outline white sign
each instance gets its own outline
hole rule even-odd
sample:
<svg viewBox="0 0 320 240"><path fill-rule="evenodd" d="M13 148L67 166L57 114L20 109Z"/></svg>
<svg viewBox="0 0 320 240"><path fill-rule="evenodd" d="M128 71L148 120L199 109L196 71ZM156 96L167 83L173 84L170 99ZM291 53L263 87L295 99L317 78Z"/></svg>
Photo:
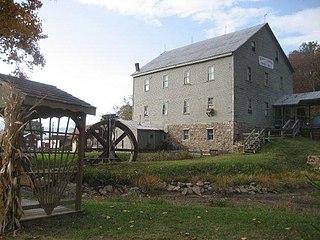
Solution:
<svg viewBox="0 0 320 240"><path fill-rule="evenodd" d="M267 58L262 56L259 56L259 64L262 66L272 69L274 68L274 64L273 60Z"/></svg>

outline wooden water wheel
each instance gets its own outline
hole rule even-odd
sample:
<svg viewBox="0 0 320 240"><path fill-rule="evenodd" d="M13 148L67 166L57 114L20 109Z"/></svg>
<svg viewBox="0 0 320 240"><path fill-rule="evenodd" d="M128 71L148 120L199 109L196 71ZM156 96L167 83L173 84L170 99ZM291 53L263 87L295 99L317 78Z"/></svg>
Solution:
<svg viewBox="0 0 320 240"><path fill-rule="evenodd" d="M135 161L137 157L138 147L136 139L133 133L127 126L122 123L117 119L115 114L108 114L110 115L105 115L101 121L91 126L86 132L86 152L98 152L98 157L92 157L86 158L93 162L97 162L101 161L106 162L118 161L122 159L121 155L128 155L122 153L129 153L128 161Z"/></svg>

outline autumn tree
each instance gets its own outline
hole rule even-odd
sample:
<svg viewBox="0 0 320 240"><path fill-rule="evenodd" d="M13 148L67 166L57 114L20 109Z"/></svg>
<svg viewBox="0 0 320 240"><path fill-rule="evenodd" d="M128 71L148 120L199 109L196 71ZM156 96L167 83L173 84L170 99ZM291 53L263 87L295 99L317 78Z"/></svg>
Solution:
<svg viewBox="0 0 320 240"><path fill-rule="evenodd" d="M24 0L20 1L8 0L0 0L0 60L8 64L15 64L14 76L25 76L23 68L26 67L32 71L34 66L38 66L43 67L45 64L44 56L42 55L38 44L39 40L46 38L47 36L42 33L42 23L37 14L37 12L42 6L42 2L38 0Z"/></svg>
<svg viewBox="0 0 320 240"><path fill-rule="evenodd" d="M293 89L295 93L315 91L320 91L320 46L317 41L313 41L306 43L302 43L298 50L291 52L288 57L290 62L294 68L295 72L293 75Z"/></svg>
<svg viewBox="0 0 320 240"><path fill-rule="evenodd" d="M118 115L120 119L127 120L132 120L132 103L131 105L132 96L128 96L128 99L127 97L123 97L123 105L121 106L114 106L113 109L117 115Z"/></svg>

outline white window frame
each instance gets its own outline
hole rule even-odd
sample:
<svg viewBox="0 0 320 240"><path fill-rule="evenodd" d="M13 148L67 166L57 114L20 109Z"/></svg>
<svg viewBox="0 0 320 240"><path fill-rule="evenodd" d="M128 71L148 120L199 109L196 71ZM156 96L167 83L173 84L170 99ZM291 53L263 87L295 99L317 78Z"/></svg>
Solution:
<svg viewBox="0 0 320 240"><path fill-rule="evenodd" d="M263 103L265 104L265 117L269 116L269 109L270 111L269 107L269 103L267 102Z"/></svg>
<svg viewBox="0 0 320 240"><path fill-rule="evenodd" d="M190 130L188 129L183 129L183 134L182 134L183 136L183 140L189 140L190 138Z"/></svg>
<svg viewBox="0 0 320 240"><path fill-rule="evenodd" d="M184 85L189 85L190 83L190 71L188 70L186 71L184 71Z"/></svg>
<svg viewBox="0 0 320 240"><path fill-rule="evenodd" d="M247 81L251 82L252 80L252 68L248 66L247 69Z"/></svg>
<svg viewBox="0 0 320 240"><path fill-rule="evenodd" d="M168 102L165 102L162 106L162 115L167 116L168 114Z"/></svg>
<svg viewBox="0 0 320 240"><path fill-rule="evenodd" d="M255 41L251 41L251 45L250 43L251 47L251 50L254 52L256 52L256 45Z"/></svg>
<svg viewBox="0 0 320 240"><path fill-rule="evenodd" d="M147 92L150 90L150 80L149 79L145 79L144 82L144 91Z"/></svg>
<svg viewBox="0 0 320 240"><path fill-rule="evenodd" d="M163 88L168 88L169 78L169 76L167 75L163 75Z"/></svg>
<svg viewBox="0 0 320 240"><path fill-rule="evenodd" d="M264 72L264 84L265 86L269 86L269 73L268 72Z"/></svg>
<svg viewBox="0 0 320 240"><path fill-rule="evenodd" d="M211 66L209 66L208 69L208 81L212 81L215 80L215 66L213 65Z"/></svg>
<svg viewBox="0 0 320 240"><path fill-rule="evenodd" d="M207 128L206 131L206 137L208 141L210 141L214 140L214 129L212 128Z"/></svg>
<svg viewBox="0 0 320 240"><path fill-rule="evenodd" d="M283 80L283 76L280 76L280 88L281 90L285 89L283 88L284 84Z"/></svg>
<svg viewBox="0 0 320 240"><path fill-rule="evenodd" d="M207 102L207 109L214 109L214 106L213 97L208 97Z"/></svg>
<svg viewBox="0 0 320 240"><path fill-rule="evenodd" d="M190 114L190 106L189 99L185 99L183 105L183 114Z"/></svg>
<svg viewBox="0 0 320 240"><path fill-rule="evenodd" d="M144 117L149 117L149 115L148 106L144 106Z"/></svg>

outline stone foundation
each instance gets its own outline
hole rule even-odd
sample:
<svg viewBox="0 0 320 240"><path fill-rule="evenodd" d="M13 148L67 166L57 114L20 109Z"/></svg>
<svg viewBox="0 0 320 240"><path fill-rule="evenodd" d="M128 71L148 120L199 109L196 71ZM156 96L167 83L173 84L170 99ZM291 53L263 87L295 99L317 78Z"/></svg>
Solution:
<svg viewBox="0 0 320 240"><path fill-rule="evenodd" d="M233 151L234 135L233 128L234 130L234 124L231 122L223 122L225 123L197 124L186 124L172 125L168 125L168 139L169 147L175 149L203 150ZM207 140L207 129L213 129L213 133L214 135L213 140ZM183 140L183 130L189 129L189 140Z"/></svg>

